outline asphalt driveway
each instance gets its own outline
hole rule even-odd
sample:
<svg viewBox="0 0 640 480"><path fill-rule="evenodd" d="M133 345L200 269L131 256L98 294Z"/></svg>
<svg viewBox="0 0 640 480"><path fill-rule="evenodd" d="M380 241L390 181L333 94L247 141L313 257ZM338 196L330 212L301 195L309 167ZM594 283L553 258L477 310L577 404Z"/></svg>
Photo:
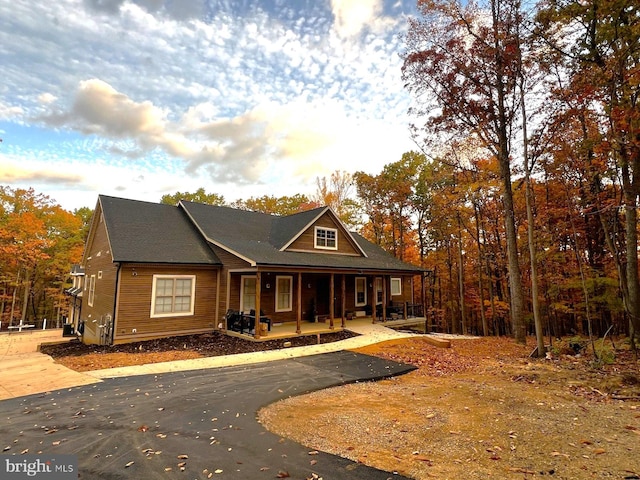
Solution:
<svg viewBox="0 0 640 480"><path fill-rule="evenodd" d="M5 455L48 453L78 455L79 478L94 479L199 479L203 478L264 479L282 478L285 472L293 479L313 478L313 473L325 480L342 479L382 480L406 478L320 452L310 456L310 449L270 433L257 422L256 413L260 408L283 398L342 384L375 380L412 371L414 367L347 351L337 352L243 366L108 379L99 383L30 396L0 401L0 447Z"/></svg>

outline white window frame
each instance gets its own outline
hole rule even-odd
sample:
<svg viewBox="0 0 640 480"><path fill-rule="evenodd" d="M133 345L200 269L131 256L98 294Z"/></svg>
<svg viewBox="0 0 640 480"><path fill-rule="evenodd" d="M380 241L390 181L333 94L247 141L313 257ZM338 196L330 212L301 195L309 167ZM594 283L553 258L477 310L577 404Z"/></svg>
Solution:
<svg viewBox="0 0 640 480"><path fill-rule="evenodd" d="M90 307L94 307L95 291L96 275L91 275L89 280L88 291L88 295L87 302Z"/></svg>
<svg viewBox="0 0 640 480"><path fill-rule="evenodd" d="M355 277L355 306L358 307L367 306L367 277ZM359 290L358 286L359 282L362 282L363 291L363 301L361 302L358 301L358 296Z"/></svg>
<svg viewBox="0 0 640 480"><path fill-rule="evenodd" d="M322 227L316 226L314 229L314 246L316 249L331 250L338 250L338 230L335 228L326 227ZM319 231L329 232L333 232L335 241L334 242L334 246L326 246L326 236L324 237L325 245L318 244L319 236Z"/></svg>
<svg viewBox="0 0 640 480"><path fill-rule="evenodd" d="M153 275L152 288L152 293L150 313L150 318L180 317L194 315L195 301L196 275ZM158 279L173 279L171 280L187 279L191 279L190 306L189 311L169 312L155 313L156 295L156 285Z"/></svg>
<svg viewBox="0 0 640 480"><path fill-rule="evenodd" d="M284 276L276 275L275 301L275 312L287 312L293 310L293 276ZM280 306L280 280L288 280L289 285L288 300L287 305L283 307Z"/></svg>
<svg viewBox="0 0 640 480"><path fill-rule="evenodd" d="M240 296L240 311L242 312L249 313L250 310L253 309L255 310L255 302L257 294L257 277L254 275L241 275ZM245 280L253 280L255 285L254 290L255 290L254 295L254 306L244 306L245 300Z"/></svg>
<svg viewBox="0 0 640 480"><path fill-rule="evenodd" d="M402 278L398 277L392 277L390 280L390 292L391 296L398 296L402 295Z"/></svg>

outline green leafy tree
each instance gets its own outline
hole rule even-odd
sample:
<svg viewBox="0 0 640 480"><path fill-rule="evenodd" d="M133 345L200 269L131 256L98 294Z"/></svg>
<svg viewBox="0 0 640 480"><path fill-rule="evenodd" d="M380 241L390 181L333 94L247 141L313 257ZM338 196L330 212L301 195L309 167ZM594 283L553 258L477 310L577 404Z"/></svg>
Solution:
<svg viewBox="0 0 640 480"><path fill-rule="evenodd" d="M181 199L182 200L212 205L221 206L225 206L225 200L223 196L215 193L208 193L201 187L195 192L177 192L173 194L164 194L159 203L171 205L177 205Z"/></svg>
<svg viewBox="0 0 640 480"><path fill-rule="evenodd" d="M286 196L278 197L266 195L259 197L254 197L244 200L238 200L230 205L237 209L253 211L281 216L289 215L317 208L320 205L308 199L307 195L297 194L292 196Z"/></svg>

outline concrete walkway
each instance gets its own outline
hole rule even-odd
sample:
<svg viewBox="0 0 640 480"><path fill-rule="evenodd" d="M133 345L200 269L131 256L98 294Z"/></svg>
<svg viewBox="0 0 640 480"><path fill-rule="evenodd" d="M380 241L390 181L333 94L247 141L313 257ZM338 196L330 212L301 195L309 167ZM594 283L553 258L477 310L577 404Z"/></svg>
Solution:
<svg viewBox="0 0 640 480"><path fill-rule="evenodd" d="M253 364L307 356L353 349L397 338L403 338L415 335L414 334L392 330L381 325L369 323L365 325L355 325L347 329L360 335L359 336L340 341L322 344L256 352L213 357L148 364L137 366L115 368L85 372L91 376L100 379L123 377L171 372L196 370Z"/></svg>
<svg viewBox="0 0 640 480"><path fill-rule="evenodd" d="M62 330L37 331L18 333L0 334L0 400L95 383L104 379L143 375L247 365L352 349L388 340L408 337L415 334L395 331L378 324L360 323L348 328L359 336L337 342L300 347L287 348L251 353L158 363L91 371L82 373L74 371L54 362L51 357L38 352L38 346L43 343L63 340Z"/></svg>
<svg viewBox="0 0 640 480"><path fill-rule="evenodd" d="M74 371L54 362L51 357L38 352L39 345L44 343L64 341L62 334L62 329L52 329L21 332L0 333L0 400L95 383L97 378Z"/></svg>

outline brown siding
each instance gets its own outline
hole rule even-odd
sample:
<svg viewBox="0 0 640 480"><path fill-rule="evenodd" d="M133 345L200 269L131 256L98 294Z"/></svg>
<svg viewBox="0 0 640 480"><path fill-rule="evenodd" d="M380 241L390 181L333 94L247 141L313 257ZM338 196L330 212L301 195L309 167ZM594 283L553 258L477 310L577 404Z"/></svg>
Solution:
<svg viewBox="0 0 640 480"><path fill-rule="evenodd" d="M117 266L113 263L104 222L97 218L97 222L91 248L85 255L85 278L83 295L82 316L85 325L84 338L86 343L100 343L101 329L98 325L104 325L109 318L113 319ZM90 278L95 275L95 292L93 306L88 305Z"/></svg>
<svg viewBox="0 0 640 480"><path fill-rule="evenodd" d="M218 321L217 323L222 322L225 315L228 309L232 309L237 310L239 303L239 279L236 285L232 284L232 288L230 292L231 298L227 306L227 296L228 286L227 282L229 269L241 269L250 268L250 264L234 255L219 247L212 245L211 248L221 261L223 265L220 275L219 295L218 310L216 314Z"/></svg>
<svg viewBox="0 0 640 480"><path fill-rule="evenodd" d="M197 267L163 266L135 265L130 264L122 266L120 276L118 309L114 334L114 343L124 343L142 339L210 331L217 327L216 314L216 289L217 269L209 267ZM152 318L151 313L153 275L196 275L196 284L194 314L187 316Z"/></svg>
<svg viewBox="0 0 640 480"><path fill-rule="evenodd" d="M295 322L297 318L297 299L298 279L297 272L261 272L261 286L260 309L274 322ZM292 290L292 310L285 312L275 312L276 276L289 276L293 277ZM302 314L303 320L306 320L310 314L309 307L311 300L315 293L311 276L308 278L303 274L302 307ZM239 310L240 304L241 277L245 275L252 276L251 272L245 273L234 273L231 277L231 284L230 309ZM312 284L312 289L308 289L306 285L311 282Z"/></svg>
<svg viewBox="0 0 640 480"><path fill-rule="evenodd" d="M269 317L274 322L296 322L297 318L298 305L297 300L298 272L264 272L260 274L262 279L260 305L265 315ZM302 321L309 321L313 319L314 312L319 315L329 315L330 311L330 275L326 273L303 273L302 278L302 290L301 307ZM401 306L406 302L411 302L411 277L399 275L384 275L387 294L387 305ZM291 311L285 312L275 312L275 283L277 275L288 275L293 277L293 307ZM367 303L370 309L373 304L372 289L368 286L374 283L374 279L382 275L365 275L345 274L345 312L353 312L357 310L365 310L364 306L355 307L355 277L363 277L367 278ZM240 310L240 296L241 276L254 274L250 272L243 273L238 272L231 275L231 291L229 307L234 310ZM334 319L340 318L342 311L342 274L334 274ZM390 281L391 277L402 279L402 294L398 296L390 296Z"/></svg>
<svg viewBox="0 0 640 480"><path fill-rule="evenodd" d="M337 253L351 255L361 255L360 251L355 248L344 229L339 224L335 222L332 216L326 214L321 217L287 248L289 250L294 250L311 251L319 253L333 254ZM315 249L315 226L337 229L338 250L333 250Z"/></svg>

